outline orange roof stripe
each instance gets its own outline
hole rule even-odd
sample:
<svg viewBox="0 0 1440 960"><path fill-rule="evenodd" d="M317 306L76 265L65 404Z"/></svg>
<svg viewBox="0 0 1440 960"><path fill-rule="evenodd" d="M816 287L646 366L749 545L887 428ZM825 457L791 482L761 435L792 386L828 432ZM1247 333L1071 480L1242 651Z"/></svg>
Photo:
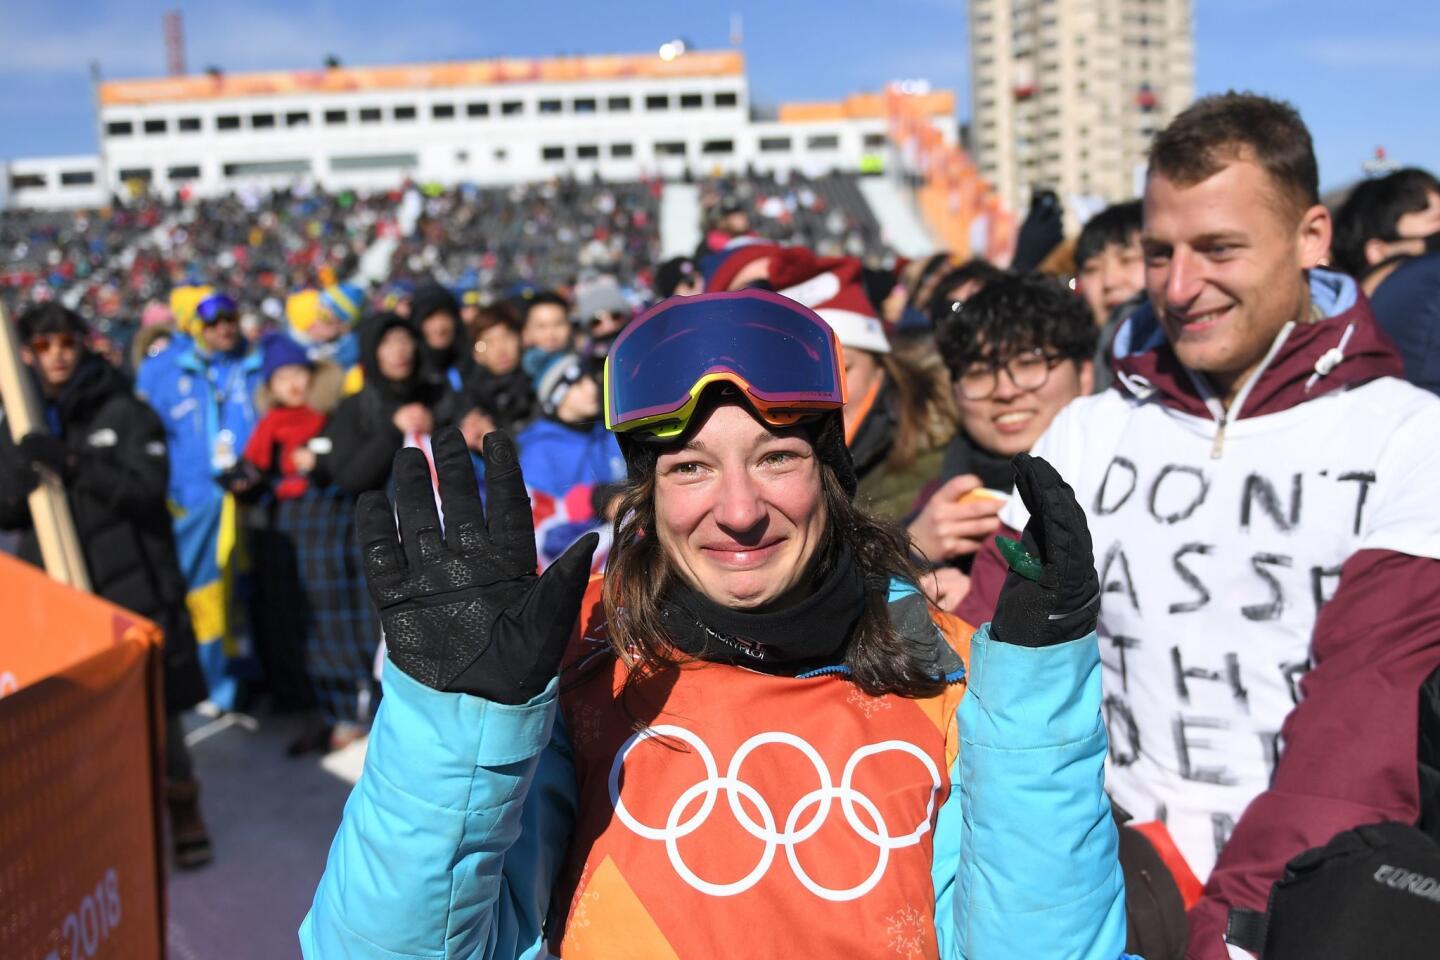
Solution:
<svg viewBox="0 0 1440 960"><path fill-rule="evenodd" d="M783 104L778 108L778 119L782 122L808 122L851 119L879 119L887 116L885 93L858 93L850 96L841 101L806 102ZM955 112L955 93L942 90L923 94L907 95L907 99L913 104L911 108L923 116L952 116Z"/></svg>
<svg viewBox="0 0 1440 960"><path fill-rule="evenodd" d="M99 86L100 103L106 106L263 96L497 85L510 83L584 81L644 78L676 78L744 75L744 58L739 51L693 51L667 61L654 54L587 56L532 59L510 59L373 67L344 67L281 71L106 81Z"/></svg>

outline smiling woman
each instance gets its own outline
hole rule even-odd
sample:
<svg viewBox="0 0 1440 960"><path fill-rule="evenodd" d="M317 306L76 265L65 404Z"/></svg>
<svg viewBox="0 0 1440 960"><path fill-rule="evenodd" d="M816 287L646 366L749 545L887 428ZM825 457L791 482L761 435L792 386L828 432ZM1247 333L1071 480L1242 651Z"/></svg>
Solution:
<svg viewBox="0 0 1440 960"><path fill-rule="evenodd" d="M797 432L777 433L749 415L743 407L731 404L711 410L696 437L679 449L659 456L654 493L657 541L683 581L719 604L744 609L783 601L796 590L819 544L826 519L820 468L808 439Z"/></svg>
<svg viewBox="0 0 1440 960"><path fill-rule="evenodd" d="M1100 781L1105 751L1093 609L1099 590L1082 510L1043 460L1017 460L1019 491L1033 512L1024 575L1013 574L994 623L976 630L926 607L907 562L903 539L852 505L856 482L843 435L844 374L834 330L806 307L767 292L749 291L673 299L639 318L616 339L606 365L604 406L629 470L607 572L586 585L594 537L579 542L537 578L529 502L512 443L498 430L485 437L486 502L482 509L464 443L444 432L433 443L445 518L443 542L426 460L403 450L395 463L396 508L378 493L359 504L357 528L390 650L385 692L366 763L301 938L308 956L772 957L786 955L879 956L903 938L908 955L954 958L995 955L1116 960L1126 937L1114 826Z"/></svg>

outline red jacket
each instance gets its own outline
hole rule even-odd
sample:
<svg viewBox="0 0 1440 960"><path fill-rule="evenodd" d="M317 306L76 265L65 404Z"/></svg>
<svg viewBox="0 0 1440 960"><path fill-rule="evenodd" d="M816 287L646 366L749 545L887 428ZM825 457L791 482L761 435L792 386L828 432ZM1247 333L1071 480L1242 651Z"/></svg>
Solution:
<svg viewBox="0 0 1440 960"><path fill-rule="evenodd" d="M319 434L325 425L326 417L308 406L293 408L275 407L257 425L244 451L244 458L263 472L277 471L282 477L275 487L275 495L279 500L294 499L304 495L309 485L308 478L294 469L293 453ZM277 446L279 450L278 465L275 457Z"/></svg>
<svg viewBox="0 0 1440 960"><path fill-rule="evenodd" d="M1335 594L1318 610L1310 640L1311 667L1298 684L1304 696L1290 712L1280 733L1283 747L1268 790L1253 799L1233 829L1208 878L1203 898L1190 910L1190 959L1217 960L1227 955L1221 939L1230 905L1265 910L1269 891L1290 858L1353 826L1383 820L1414 822L1420 812L1417 761L1418 690L1440 660L1440 560L1385 549L1361 549L1344 560ZM1330 393L1402 374L1399 358L1374 321L1363 295L1341 313L1292 329L1239 406L1237 421L1279 413ZM1116 387L1131 405L1153 403L1208 419L1214 411L1144 310L1131 321L1129 342L1145 341L1125 353L1126 334L1117 340ZM1007 569L992 542L979 554L972 572L971 590L957 612L969 622L980 623L990 618ZM1134 543L1130 565L1169 564L1171 558L1146 555L1144 543ZM1388 433L1396 426L1376 417L1375 430Z"/></svg>

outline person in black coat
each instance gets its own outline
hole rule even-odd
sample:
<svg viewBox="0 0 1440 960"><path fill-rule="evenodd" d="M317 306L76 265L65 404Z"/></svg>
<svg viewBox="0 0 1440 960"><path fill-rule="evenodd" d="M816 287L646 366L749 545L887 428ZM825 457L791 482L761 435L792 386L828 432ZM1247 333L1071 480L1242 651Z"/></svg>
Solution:
<svg viewBox="0 0 1440 960"><path fill-rule="evenodd" d="M493 416L496 427L515 433L530 419L535 403L531 378L521 367L522 345L519 320L508 307L500 304L479 310L472 326L474 366L464 382L465 391Z"/></svg>
<svg viewBox="0 0 1440 960"><path fill-rule="evenodd" d="M460 320L461 304L447 288L435 283L426 283L417 288L411 299L409 319L418 336L419 364L421 376L431 383L441 383L458 392L463 388L464 381L475 365L467 340L467 334Z"/></svg>
<svg viewBox="0 0 1440 960"><path fill-rule="evenodd" d="M403 446L407 435L428 435L437 427L451 424L460 413L458 396L447 383L425 377L418 356L419 339L410 322L395 313L379 313L364 319L358 330L365 387L341 402L323 433L322 452L315 468L324 479L332 480L352 496L366 491L384 489L388 483L393 455Z"/></svg>
<svg viewBox="0 0 1440 960"><path fill-rule="evenodd" d="M419 353L420 338L408 320L392 313L379 313L364 320L358 329L365 386L340 404L320 435L307 446L316 455L309 471L313 495L279 505L277 518L292 543L294 584L306 593L304 610L287 611L304 637L303 659L320 715L290 746L291 754L340 749L362 736L381 694L371 675L379 641L378 624L369 605L357 563L360 553L353 531L353 499L364 491L384 489L388 485L393 457L410 436L421 438L463 414L460 399L442 378L426 377Z"/></svg>
<svg viewBox="0 0 1440 960"><path fill-rule="evenodd" d="M194 867L210 860L210 844L197 806L198 788L178 720L179 713L205 699L207 691L200 668L166 498L169 469L164 427L154 411L134 395L130 381L107 361L85 349L86 325L77 314L52 302L32 308L19 319L19 331L44 403L49 432L33 431L15 445L8 424L0 425L0 528L22 532L19 557L43 567L27 497L40 481L35 466L47 466L63 481L94 593L155 622L164 632L164 688L167 722L166 763L167 793L174 828L177 863Z"/></svg>

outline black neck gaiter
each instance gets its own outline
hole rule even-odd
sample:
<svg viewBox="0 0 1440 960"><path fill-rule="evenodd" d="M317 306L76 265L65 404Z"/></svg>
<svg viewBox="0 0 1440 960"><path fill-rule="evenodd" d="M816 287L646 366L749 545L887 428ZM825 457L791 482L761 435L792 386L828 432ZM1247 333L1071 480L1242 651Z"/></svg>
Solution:
<svg viewBox="0 0 1440 960"><path fill-rule="evenodd" d="M794 675L813 668L841 663L852 630L864 609L864 579L848 548L843 546L834 566L811 594L780 609L761 612L735 610L715 603L687 585L678 582L668 590L660 611L673 645L687 655L706 661L734 664L762 672Z"/></svg>

